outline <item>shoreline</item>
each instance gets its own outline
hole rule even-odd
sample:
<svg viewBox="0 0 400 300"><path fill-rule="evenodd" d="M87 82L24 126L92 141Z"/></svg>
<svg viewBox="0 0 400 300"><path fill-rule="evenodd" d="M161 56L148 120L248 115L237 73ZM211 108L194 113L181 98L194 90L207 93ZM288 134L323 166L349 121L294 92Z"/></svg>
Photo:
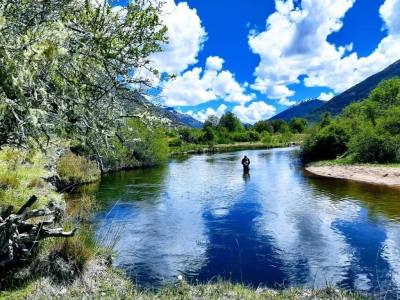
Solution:
<svg viewBox="0 0 400 300"><path fill-rule="evenodd" d="M400 168L387 166L355 165L322 165L318 166L312 165L305 167L305 170L313 174L318 176L330 178L350 180L364 183L400 188Z"/></svg>
<svg viewBox="0 0 400 300"><path fill-rule="evenodd" d="M222 144L211 147L204 146L197 149L191 149L184 151L174 151L169 154L169 157L189 155L203 154L210 153L210 154L215 153L220 153L247 150L255 150L270 149L279 148L294 147L299 146L299 143L290 143L277 145L273 145L260 143L238 143L236 144Z"/></svg>

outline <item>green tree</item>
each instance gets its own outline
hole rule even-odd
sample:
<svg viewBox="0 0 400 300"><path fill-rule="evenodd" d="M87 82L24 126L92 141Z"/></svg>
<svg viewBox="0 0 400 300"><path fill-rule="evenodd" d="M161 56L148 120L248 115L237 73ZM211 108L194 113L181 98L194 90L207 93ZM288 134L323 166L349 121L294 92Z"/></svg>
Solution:
<svg viewBox="0 0 400 300"><path fill-rule="evenodd" d="M308 122L306 119L300 118L294 118L289 122L289 126L292 133L303 133L305 130L308 124Z"/></svg>
<svg viewBox="0 0 400 300"><path fill-rule="evenodd" d="M241 131L243 128L243 126L240 120L235 114L231 112L227 112L220 118L218 126L221 130L221 128L225 128L228 132L232 132Z"/></svg>
<svg viewBox="0 0 400 300"><path fill-rule="evenodd" d="M272 123L267 120L263 120L256 122L254 125L254 130L255 130L259 133L261 133L265 131L270 132L268 133L273 133L274 130L272 125L270 124Z"/></svg>
<svg viewBox="0 0 400 300"><path fill-rule="evenodd" d="M210 115L210 117L209 115L204 123L203 128L209 127L216 128L217 128L217 127L219 123L219 118L215 115Z"/></svg>
<svg viewBox="0 0 400 300"><path fill-rule="evenodd" d="M283 120L279 119L277 120L273 120L272 119L271 124L273 128L273 132L276 133L286 133L290 131L288 124Z"/></svg>
<svg viewBox="0 0 400 300"><path fill-rule="evenodd" d="M76 136L90 144L107 143L107 139L115 135L115 131L124 125L125 105L124 95L149 84L148 77L142 76L144 70L157 74L150 64L149 56L153 53L161 50L161 45L166 42L166 29L160 21L160 7L149 0L131 1L125 8L113 9L107 1L61 0L44 1L28 0L0 0L0 146L7 143L16 145L36 143L41 144L44 137L49 141L55 136Z"/></svg>

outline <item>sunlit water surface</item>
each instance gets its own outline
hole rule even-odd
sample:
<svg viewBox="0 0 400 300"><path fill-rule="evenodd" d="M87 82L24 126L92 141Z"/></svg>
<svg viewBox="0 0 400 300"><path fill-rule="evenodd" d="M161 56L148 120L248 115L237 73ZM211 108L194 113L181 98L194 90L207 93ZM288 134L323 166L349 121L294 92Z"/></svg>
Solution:
<svg viewBox="0 0 400 300"><path fill-rule="evenodd" d="M382 295L395 296L400 290L400 190L340 180L321 178L306 173L299 164L293 149L272 149L197 156L169 161L167 167L116 173L105 177L101 183L97 196L104 209L95 217L96 237L104 243L116 242L114 248L117 254L115 265L124 270L136 282L144 286L157 286L176 281L179 274L192 283L209 281L218 278L257 286L261 285L276 288L301 285L320 288L328 284ZM240 161L244 154L248 155L252 161L250 176L243 176Z"/></svg>

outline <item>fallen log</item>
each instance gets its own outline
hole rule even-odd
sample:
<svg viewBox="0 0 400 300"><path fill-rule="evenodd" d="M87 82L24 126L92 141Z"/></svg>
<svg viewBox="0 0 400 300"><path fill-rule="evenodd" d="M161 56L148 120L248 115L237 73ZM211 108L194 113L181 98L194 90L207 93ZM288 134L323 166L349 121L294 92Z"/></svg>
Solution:
<svg viewBox="0 0 400 300"><path fill-rule="evenodd" d="M63 213L62 208L52 201L47 208L28 210L37 200L37 196L32 196L14 215L12 206L8 207L0 213L0 268L19 261L29 259L37 246L40 240L50 237L72 237L75 233L76 229L65 233L62 228L51 228L59 221Z"/></svg>

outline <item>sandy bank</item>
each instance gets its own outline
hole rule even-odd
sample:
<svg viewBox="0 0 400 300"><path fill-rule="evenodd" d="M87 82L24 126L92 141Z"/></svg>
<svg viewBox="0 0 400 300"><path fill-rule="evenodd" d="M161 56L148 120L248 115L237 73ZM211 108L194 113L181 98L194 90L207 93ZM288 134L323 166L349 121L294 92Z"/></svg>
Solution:
<svg viewBox="0 0 400 300"><path fill-rule="evenodd" d="M400 168L391 167L371 166L366 166L346 165L342 166L338 165L333 165L329 166L311 166L306 168L306 170L316 175L327 177L352 180L361 182L391 186L396 187L400 187Z"/></svg>

